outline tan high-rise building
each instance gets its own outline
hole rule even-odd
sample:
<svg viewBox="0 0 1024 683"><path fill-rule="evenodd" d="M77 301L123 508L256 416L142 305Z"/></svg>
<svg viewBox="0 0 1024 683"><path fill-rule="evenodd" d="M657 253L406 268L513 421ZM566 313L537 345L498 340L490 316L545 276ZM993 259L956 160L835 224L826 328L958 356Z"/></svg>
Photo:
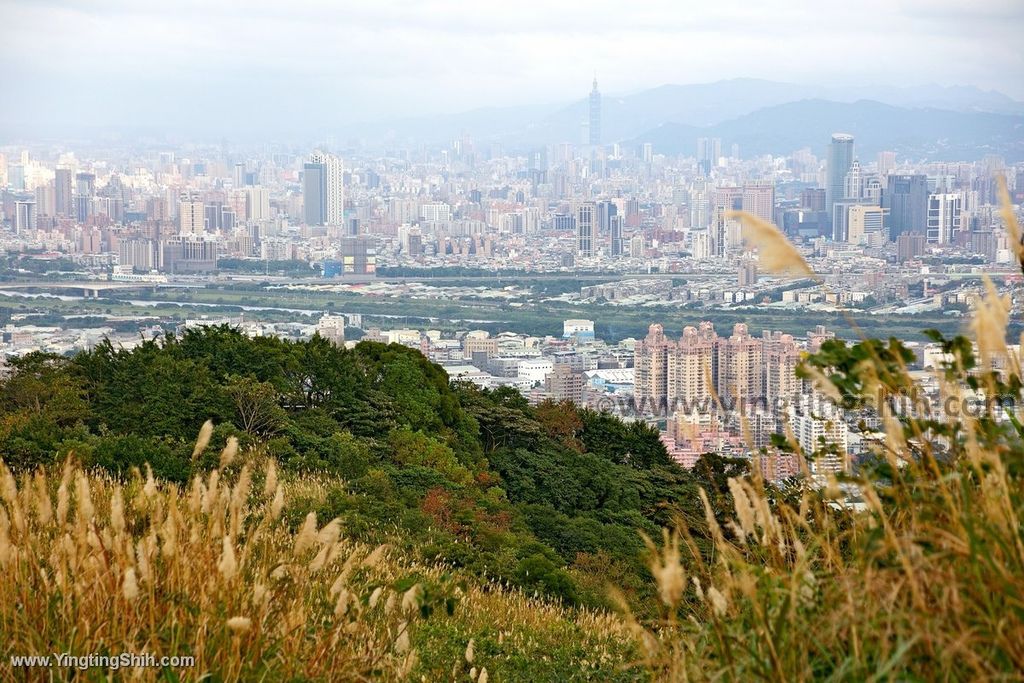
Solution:
<svg viewBox="0 0 1024 683"><path fill-rule="evenodd" d="M765 377L764 385L768 409L781 408L782 402L795 401L801 392L801 382L796 375L796 368L800 361L800 350L792 336L788 334L765 332L763 346Z"/></svg>
<svg viewBox="0 0 1024 683"><path fill-rule="evenodd" d="M663 325L651 324L647 337L637 343L634 352L634 389L637 408L644 412L660 413L664 411L668 400L668 358L671 341L665 337Z"/></svg>
<svg viewBox="0 0 1024 683"><path fill-rule="evenodd" d="M745 184L742 190L742 210L754 215L769 223L774 221L774 204L775 200L774 183L770 181L759 181Z"/></svg>
<svg viewBox="0 0 1024 683"><path fill-rule="evenodd" d="M764 398L764 381L762 343L750 335L746 324L738 323L734 327L732 336L718 341L718 366L717 389L720 399L726 406L744 404Z"/></svg>
<svg viewBox="0 0 1024 683"><path fill-rule="evenodd" d="M865 241L866 234L884 232L884 218L886 210L879 206L855 204L848 207L848 228L847 241L851 244L859 244Z"/></svg>
<svg viewBox="0 0 1024 683"><path fill-rule="evenodd" d="M573 370L570 366L562 364L555 364L552 371L545 377L545 389L550 398L556 402L569 401L576 403L581 403L583 399L584 387L584 378L582 373Z"/></svg>
<svg viewBox="0 0 1024 683"><path fill-rule="evenodd" d="M204 204L199 198L198 193L190 192L182 192L179 201L179 234L202 235L205 231L205 209Z"/></svg>
<svg viewBox="0 0 1024 683"><path fill-rule="evenodd" d="M706 404L711 397L710 389L714 381L714 366L715 348L717 337L710 323L702 323L702 330L690 326L686 327L680 340L669 349L667 361L667 393L675 408L691 412L694 408L706 409Z"/></svg>

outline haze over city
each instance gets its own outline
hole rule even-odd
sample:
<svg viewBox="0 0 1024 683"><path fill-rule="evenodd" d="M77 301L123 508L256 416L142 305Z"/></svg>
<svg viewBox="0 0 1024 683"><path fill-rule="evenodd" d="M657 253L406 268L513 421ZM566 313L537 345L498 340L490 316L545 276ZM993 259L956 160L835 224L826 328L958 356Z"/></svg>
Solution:
<svg viewBox="0 0 1024 683"><path fill-rule="evenodd" d="M291 139L327 134L346 136L345 125L491 107L564 105L574 100L580 83L598 74L605 93L614 98L667 84L688 84L749 77L824 87L956 85L999 91L1018 100L1024 99L1024 60L1018 42L1024 10L1015 0L995 0L970 6L948 0L845 3L727 1L714 3L522 2L511 6L490 2L249 2L245 3L3 0L0 30L0 59L7 65L4 87L21 105L0 112L0 131L54 132L115 131L118 126L214 136L267 135Z"/></svg>

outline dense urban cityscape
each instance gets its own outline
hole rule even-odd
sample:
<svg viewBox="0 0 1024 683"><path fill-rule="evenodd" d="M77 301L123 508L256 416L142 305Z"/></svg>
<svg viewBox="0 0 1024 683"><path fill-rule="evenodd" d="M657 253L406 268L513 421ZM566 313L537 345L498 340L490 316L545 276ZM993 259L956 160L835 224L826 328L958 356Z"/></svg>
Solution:
<svg viewBox="0 0 1024 683"><path fill-rule="evenodd" d="M840 132L783 156L746 157L720 138L698 137L690 154L664 155L652 145L603 144L601 95L596 78L588 96L582 141L515 152L462 137L443 147L388 149L380 156L269 145L257 151L198 145L74 149L60 145L4 148L0 162L3 208L2 354L8 358L38 350L69 354L108 338L127 348L167 331L206 325L235 325L249 334L304 338L317 334L349 346L362 339L409 345L443 366L451 377L491 389L511 385L534 403L566 400L658 425L671 455L687 467L706 451L748 457L769 451L770 437L789 423L808 452L824 437L851 457L814 463L823 472L840 471L866 451L865 435L847 427L860 418L815 409L815 390L795 373L802 354L815 351L824 337L852 336L851 316L878 334L912 335L927 327L956 331L980 290L983 272L1005 287L1022 279L999 208L1001 186L1020 204L1024 170L995 154L958 162L913 161L888 150L862 157L853 136ZM742 239L738 211L777 224L821 277L785 278L763 273ZM923 340L914 343L919 371L936 368L939 346ZM764 464L778 480L796 474L795 458ZM558 320L559 307L594 316ZM749 415L732 407L752 400Z"/></svg>

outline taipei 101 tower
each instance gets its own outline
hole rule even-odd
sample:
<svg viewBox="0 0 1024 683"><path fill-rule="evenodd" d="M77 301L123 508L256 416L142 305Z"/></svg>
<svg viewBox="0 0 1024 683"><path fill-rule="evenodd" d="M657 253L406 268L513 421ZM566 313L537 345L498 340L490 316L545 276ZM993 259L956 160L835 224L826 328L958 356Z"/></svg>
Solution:
<svg viewBox="0 0 1024 683"><path fill-rule="evenodd" d="M601 143L601 95L598 89L597 81L595 76L592 90L589 96L589 145L598 147Z"/></svg>

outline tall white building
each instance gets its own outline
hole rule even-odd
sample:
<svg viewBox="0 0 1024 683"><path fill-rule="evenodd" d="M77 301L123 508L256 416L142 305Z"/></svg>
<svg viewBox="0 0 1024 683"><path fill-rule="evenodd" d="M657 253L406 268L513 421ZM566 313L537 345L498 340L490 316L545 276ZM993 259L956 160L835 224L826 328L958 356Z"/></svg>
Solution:
<svg viewBox="0 0 1024 683"><path fill-rule="evenodd" d="M337 345L343 345L345 341L345 317L342 315L323 315L319 320L316 327L316 331L320 336Z"/></svg>
<svg viewBox="0 0 1024 683"><path fill-rule="evenodd" d="M270 193L268 189L260 186L245 187L245 213L247 220L262 220L270 217Z"/></svg>
<svg viewBox="0 0 1024 683"><path fill-rule="evenodd" d="M577 252L579 256L588 258L594 256L595 226L594 222L596 205L592 202L585 202L579 206L577 213Z"/></svg>
<svg viewBox="0 0 1024 683"><path fill-rule="evenodd" d="M963 203L963 196L958 193L929 194L928 203L926 239L930 243L946 244L952 242L961 229L961 215Z"/></svg>
<svg viewBox="0 0 1024 683"><path fill-rule="evenodd" d="M344 224L345 191L344 184L344 166L341 159L332 155L326 155L324 162L326 171L325 175L326 199L326 224L333 226L340 226Z"/></svg>
<svg viewBox="0 0 1024 683"><path fill-rule="evenodd" d="M802 451L807 455L814 455L810 459L809 467L813 475L821 475L845 471L849 438L849 430L843 418L842 410L819 394L804 394L796 403L789 406L788 419ZM823 449L822 443L832 447Z"/></svg>
<svg viewBox="0 0 1024 683"><path fill-rule="evenodd" d="M420 207L420 219L427 222L435 222L450 221L452 216L451 211L451 206L443 202L434 202L425 204Z"/></svg>

